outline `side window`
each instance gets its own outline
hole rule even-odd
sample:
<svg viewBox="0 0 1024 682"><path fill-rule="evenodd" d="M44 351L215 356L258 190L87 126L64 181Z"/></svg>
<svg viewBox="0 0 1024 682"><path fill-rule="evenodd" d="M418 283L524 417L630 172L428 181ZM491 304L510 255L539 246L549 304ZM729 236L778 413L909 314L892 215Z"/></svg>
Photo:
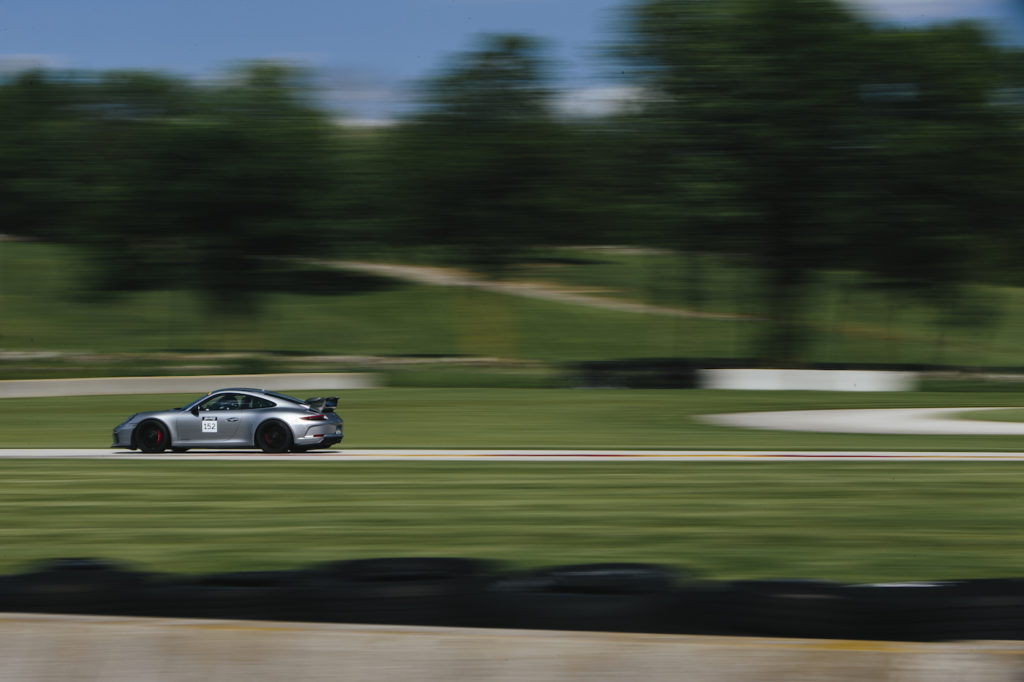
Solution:
<svg viewBox="0 0 1024 682"><path fill-rule="evenodd" d="M215 411L236 410L241 409L241 399L248 397L238 394L221 394L211 398L200 405L199 409L205 411Z"/></svg>
<svg viewBox="0 0 1024 682"><path fill-rule="evenodd" d="M256 396L242 395L240 398L241 409L260 409L273 407L274 403L268 400Z"/></svg>

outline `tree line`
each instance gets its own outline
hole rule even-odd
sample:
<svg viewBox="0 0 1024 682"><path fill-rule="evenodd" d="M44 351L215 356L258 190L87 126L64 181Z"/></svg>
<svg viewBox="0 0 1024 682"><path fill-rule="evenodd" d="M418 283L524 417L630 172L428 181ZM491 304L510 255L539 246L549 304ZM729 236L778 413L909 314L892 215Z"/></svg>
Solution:
<svg viewBox="0 0 1024 682"><path fill-rule="evenodd" d="M803 314L818 277L832 269L855 270L893 296L933 301L949 324L978 322L970 283L1024 284L1016 257L1024 243L1021 221L1024 150L1024 52L996 44L981 27L967 22L901 31L870 24L834 0L635 0L623 6L604 52L635 96L626 106L600 116L570 117L556 107L555 75L541 41L521 35L488 35L420 85L417 108L393 126L367 133L340 124L317 101L307 73L277 63L248 63L211 84L155 72L22 72L0 82L0 232L79 245L95 265L89 285L109 291L175 287L230 296L239 315L255 310L261 295L296 258L344 255L350 247L427 246L452 262L498 276L530 251L550 245L612 243L726 254L757 268L765 332L757 352L766 359L798 360L807 337Z"/></svg>

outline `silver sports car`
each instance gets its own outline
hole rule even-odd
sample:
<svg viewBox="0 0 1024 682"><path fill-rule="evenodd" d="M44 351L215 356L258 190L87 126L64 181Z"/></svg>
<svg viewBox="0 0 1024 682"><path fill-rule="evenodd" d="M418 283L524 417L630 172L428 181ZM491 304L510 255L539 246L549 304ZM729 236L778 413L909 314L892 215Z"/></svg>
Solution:
<svg viewBox="0 0 1024 682"><path fill-rule="evenodd" d="M328 448L343 439L343 419L335 413L338 397L300 399L267 390L247 388L226 388L213 391L180 408L134 414L113 430L113 448L137 449L149 453L161 452L169 448L175 452L183 452L191 448L259 448L266 452L300 452L320 448Z"/></svg>

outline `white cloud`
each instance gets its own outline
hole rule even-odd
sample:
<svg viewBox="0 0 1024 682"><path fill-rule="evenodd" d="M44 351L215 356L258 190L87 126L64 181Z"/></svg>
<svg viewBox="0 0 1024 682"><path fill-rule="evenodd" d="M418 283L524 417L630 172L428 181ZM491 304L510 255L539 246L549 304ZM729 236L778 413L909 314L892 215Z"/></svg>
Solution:
<svg viewBox="0 0 1024 682"><path fill-rule="evenodd" d="M318 84L320 91L319 99L328 109L342 113L346 119L376 122L389 120L408 109L411 97L407 84L395 78L362 69L335 68L321 70Z"/></svg>
<svg viewBox="0 0 1024 682"><path fill-rule="evenodd" d="M335 120L336 125L343 127L365 129L374 129L392 127L398 124L399 120L395 118L340 118Z"/></svg>
<svg viewBox="0 0 1024 682"><path fill-rule="evenodd" d="M555 105L559 111L572 116L599 116L612 114L624 111L641 100L643 96L642 88L625 86L598 86L564 91L556 99Z"/></svg>

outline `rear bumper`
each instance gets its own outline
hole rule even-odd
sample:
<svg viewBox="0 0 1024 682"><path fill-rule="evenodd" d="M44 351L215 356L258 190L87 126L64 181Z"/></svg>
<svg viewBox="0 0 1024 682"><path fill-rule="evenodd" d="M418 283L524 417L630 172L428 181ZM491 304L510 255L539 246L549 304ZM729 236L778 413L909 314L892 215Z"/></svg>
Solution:
<svg viewBox="0 0 1024 682"><path fill-rule="evenodd" d="M307 429L305 435L294 437L294 444L299 447L318 446L324 445L328 446L340 442L343 437L343 428L340 422L328 423L311 426Z"/></svg>

